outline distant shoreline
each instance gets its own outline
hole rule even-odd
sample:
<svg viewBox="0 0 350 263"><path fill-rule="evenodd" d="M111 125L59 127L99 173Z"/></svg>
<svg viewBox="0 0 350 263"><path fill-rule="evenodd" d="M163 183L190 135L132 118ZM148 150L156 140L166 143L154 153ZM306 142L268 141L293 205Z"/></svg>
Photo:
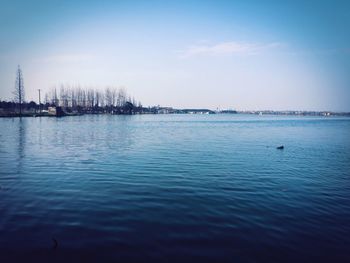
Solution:
<svg viewBox="0 0 350 263"><path fill-rule="evenodd" d="M138 105L129 101L125 101L122 103L117 103L105 104L83 101L78 104L74 102L65 101L62 105L60 102L52 103L38 104L33 101L29 102L20 103L0 101L0 117L51 117L78 116L88 114L130 115L149 114L239 114L262 115L274 115L297 116L339 116L350 117L350 112L317 111L289 110L236 110L228 109L218 110L213 110L205 108L192 108L178 109L171 107L155 106L143 107L140 102Z"/></svg>
<svg viewBox="0 0 350 263"><path fill-rule="evenodd" d="M207 109L176 109L168 108L156 107L154 108L146 108L151 110L136 112L121 113L119 112L95 112L91 111L87 112L67 112L63 111L61 115L50 114L49 115L47 111L42 113L36 112L23 112L21 115L17 112L0 110L0 118L6 118L29 117L60 117L71 116L94 115L166 115L180 114L197 115L220 114L237 114L256 115L260 116L264 115L287 116L308 116L331 117L350 117L350 112L341 112L319 111L273 111L269 110L259 111L239 111L227 110L215 111Z"/></svg>

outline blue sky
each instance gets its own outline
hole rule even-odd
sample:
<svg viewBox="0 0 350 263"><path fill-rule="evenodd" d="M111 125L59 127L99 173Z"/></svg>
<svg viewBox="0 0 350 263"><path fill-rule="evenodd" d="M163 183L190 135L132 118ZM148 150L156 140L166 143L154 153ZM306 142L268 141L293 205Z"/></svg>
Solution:
<svg viewBox="0 0 350 263"><path fill-rule="evenodd" d="M123 87L145 105L158 105L178 107L193 107L245 109L283 109L350 111L350 14L350 4L346 1L177 1L173 3L167 1L0 1L0 99L11 99L17 65L20 64L23 70L27 100L37 99L37 88L47 91L62 84L79 85L103 89L107 86Z"/></svg>

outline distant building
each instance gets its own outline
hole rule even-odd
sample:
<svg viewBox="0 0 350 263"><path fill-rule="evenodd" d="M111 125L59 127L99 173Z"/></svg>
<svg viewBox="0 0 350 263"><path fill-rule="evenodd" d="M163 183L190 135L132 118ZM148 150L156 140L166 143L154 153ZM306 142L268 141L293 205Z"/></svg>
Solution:
<svg viewBox="0 0 350 263"><path fill-rule="evenodd" d="M160 114L169 114L174 113L174 112L173 108L169 107L160 107L157 109L157 113Z"/></svg>

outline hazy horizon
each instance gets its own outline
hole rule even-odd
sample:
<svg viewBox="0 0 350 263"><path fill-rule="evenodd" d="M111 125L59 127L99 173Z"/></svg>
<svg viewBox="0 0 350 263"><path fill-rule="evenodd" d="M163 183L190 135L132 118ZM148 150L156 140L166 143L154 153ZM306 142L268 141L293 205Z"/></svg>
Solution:
<svg viewBox="0 0 350 263"><path fill-rule="evenodd" d="M157 1L65 1L1 1L0 20L0 99L12 99L17 65L22 66L26 99L37 101L38 88L44 93L62 84L79 85L104 90L106 86L123 87L145 106L159 105L177 108L195 108L251 110L309 110L350 111L350 36L349 32L350 18L348 11L350 4L345 1L296 1L282 2L268 1L264 3L257 1L180 1L172 3Z"/></svg>

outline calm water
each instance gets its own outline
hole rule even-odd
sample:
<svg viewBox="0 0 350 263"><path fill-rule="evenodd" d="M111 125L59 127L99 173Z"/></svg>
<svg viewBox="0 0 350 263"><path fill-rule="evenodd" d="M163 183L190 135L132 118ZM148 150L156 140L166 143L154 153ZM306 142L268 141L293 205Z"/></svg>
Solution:
<svg viewBox="0 0 350 263"><path fill-rule="evenodd" d="M230 115L153 115L149 116L90 116L55 118L0 119L0 261L71 262L109 261L136 262L350 262L350 118L285 117ZM58 247L54 249L53 237L58 241ZM286 148L282 151L275 148L283 144Z"/></svg>

